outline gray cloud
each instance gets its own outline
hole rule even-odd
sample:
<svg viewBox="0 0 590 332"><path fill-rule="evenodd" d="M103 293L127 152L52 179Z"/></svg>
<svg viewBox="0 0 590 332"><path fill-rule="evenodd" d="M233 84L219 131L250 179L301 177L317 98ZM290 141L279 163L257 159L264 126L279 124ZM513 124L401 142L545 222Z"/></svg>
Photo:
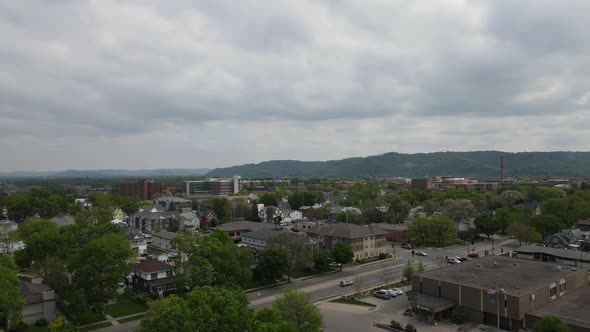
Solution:
<svg viewBox="0 0 590 332"><path fill-rule="evenodd" d="M587 150L590 97L590 43L584 34L590 27L585 15L590 9L588 1L520 1L467 2L461 1L337 1L249 1L247 5L237 5L235 1L17 1L0 1L0 170L21 170L79 168L212 167L274 159L323 160L393 151L418 152L449 150Z"/></svg>

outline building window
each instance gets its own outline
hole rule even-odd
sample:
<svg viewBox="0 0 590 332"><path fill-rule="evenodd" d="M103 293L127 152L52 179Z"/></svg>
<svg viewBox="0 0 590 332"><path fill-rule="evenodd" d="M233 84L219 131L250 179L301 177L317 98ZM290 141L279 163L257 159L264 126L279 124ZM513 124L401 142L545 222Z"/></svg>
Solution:
<svg viewBox="0 0 590 332"><path fill-rule="evenodd" d="M559 285L559 292L561 293L565 293L567 288L567 284L565 283L563 283Z"/></svg>
<svg viewBox="0 0 590 332"><path fill-rule="evenodd" d="M438 288L438 296L441 297L442 292L441 285L439 285Z"/></svg>
<svg viewBox="0 0 590 332"><path fill-rule="evenodd" d="M368 256L368 254L366 251L364 254L365 258L369 257Z"/></svg>
<svg viewBox="0 0 590 332"><path fill-rule="evenodd" d="M166 275L167 277L171 277L173 274L171 270L167 270L169 271L166 271Z"/></svg>
<svg viewBox="0 0 590 332"><path fill-rule="evenodd" d="M557 293L557 288L558 287L554 286L550 288L550 297L555 297Z"/></svg>
<svg viewBox="0 0 590 332"><path fill-rule="evenodd" d="M157 279L157 273L151 273L151 277L152 281L153 279Z"/></svg>
<svg viewBox="0 0 590 332"><path fill-rule="evenodd" d="M553 238L553 242L557 243L558 241L558 239L557 238Z"/></svg>

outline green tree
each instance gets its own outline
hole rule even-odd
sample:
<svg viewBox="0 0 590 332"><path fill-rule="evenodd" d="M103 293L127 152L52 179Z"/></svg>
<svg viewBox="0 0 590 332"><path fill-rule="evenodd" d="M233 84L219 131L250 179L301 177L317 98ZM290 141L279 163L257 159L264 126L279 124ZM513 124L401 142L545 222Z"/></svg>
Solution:
<svg viewBox="0 0 590 332"><path fill-rule="evenodd" d="M526 243L529 238L532 231L532 227L524 223L515 222L508 226L507 231L508 234L519 240L519 247L524 242Z"/></svg>
<svg viewBox="0 0 590 332"><path fill-rule="evenodd" d="M302 270L312 265L313 259L312 249L313 243L309 237L304 233L283 232L278 235L273 237L267 241L267 246L276 246L285 249L288 255L288 272L287 270L288 281L290 281L291 272L295 270Z"/></svg>
<svg viewBox="0 0 590 332"><path fill-rule="evenodd" d="M498 226L501 233L506 233L506 231L509 225L515 222L519 215L518 213L510 213L507 209L503 208L499 208L495 210L495 215L494 217L497 221Z"/></svg>
<svg viewBox="0 0 590 332"><path fill-rule="evenodd" d="M10 321L10 325L20 323L20 318L24 302L21 297L21 282L18 276L18 269L11 256L9 255L0 255L0 327L6 329Z"/></svg>
<svg viewBox="0 0 590 332"><path fill-rule="evenodd" d="M323 327L323 318L318 308L311 302L310 297L302 292L287 288L282 295L277 298L273 304L273 308L277 309L281 314L283 320L295 326L297 332L313 332L320 331Z"/></svg>
<svg viewBox="0 0 590 332"><path fill-rule="evenodd" d="M552 315L546 315L539 321L534 325L533 332L570 332L572 331L567 324L561 321L559 317Z"/></svg>
<svg viewBox="0 0 590 332"><path fill-rule="evenodd" d="M208 200L209 207L213 210L219 220L223 222L228 222L232 220L232 213L229 200L224 197L213 197Z"/></svg>
<svg viewBox="0 0 590 332"><path fill-rule="evenodd" d="M61 316L57 316L50 324L49 322L48 328L50 332L77 332L80 330L72 324L63 317Z"/></svg>
<svg viewBox="0 0 590 332"><path fill-rule="evenodd" d="M413 220L408 226L408 230L410 239L415 243L424 244L428 242L430 237L430 224L429 220L425 217L418 217Z"/></svg>
<svg viewBox="0 0 590 332"><path fill-rule="evenodd" d="M255 331L262 332L298 332L297 328L293 322L283 320L281 313L278 309L270 307L272 308L265 308L257 312L255 318L256 324Z"/></svg>
<svg viewBox="0 0 590 332"><path fill-rule="evenodd" d="M131 264L135 258L135 254L132 250L126 237L122 234L113 234L105 235L92 241L80 248L80 250L71 256L69 260L68 269L73 275L74 286L83 291L88 304L94 305L100 308L105 303L114 297L118 284L131 270Z"/></svg>
<svg viewBox="0 0 590 332"><path fill-rule="evenodd" d="M313 255L314 266L317 270L321 271L325 271L329 269L329 265L332 261L332 257L330 256L329 252L325 251L320 251Z"/></svg>
<svg viewBox="0 0 590 332"><path fill-rule="evenodd" d="M524 200L524 195L518 191L512 190L506 190L501 193L498 198L503 207L508 210L512 209L515 204L519 202L523 202Z"/></svg>
<svg viewBox="0 0 590 332"><path fill-rule="evenodd" d="M531 218L529 222L541 235L543 240L549 236L560 231L566 227L566 225L562 223L560 219L553 215L545 214L541 214Z"/></svg>
<svg viewBox="0 0 590 332"><path fill-rule="evenodd" d="M187 305L191 310L191 317L194 322L195 329L190 329L193 331L244 331L250 330L253 324L254 315L253 311L248 307L249 303L245 292L241 289L215 288L207 286L203 287L195 287L187 297Z"/></svg>
<svg viewBox="0 0 590 332"><path fill-rule="evenodd" d="M476 213L475 207L471 201L467 199L447 199L444 203L446 209L445 214L458 223L466 220L471 217L473 217Z"/></svg>
<svg viewBox="0 0 590 332"><path fill-rule="evenodd" d="M474 223L477 228L481 233L485 234L488 238L500 229L500 227L497 220L486 214L482 214L475 218Z"/></svg>
<svg viewBox="0 0 590 332"><path fill-rule="evenodd" d="M448 217L444 215L434 215L429 220L431 239L432 242L437 242L441 247L455 238L455 226L452 220Z"/></svg>
<svg viewBox="0 0 590 332"><path fill-rule="evenodd" d="M417 273L425 272L426 268L425 267L422 260L420 259L418 263Z"/></svg>
<svg viewBox="0 0 590 332"><path fill-rule="evenodd" d="M340 264L340 271L342 271L342 265L347 263L351 261L354 257L354 253L350 244L339 241L333 245L331 255L335 261Z"/></svg>
<svg viewBox="0 0 590 332"><path fill-rule="evenodd" d="M413 265L410 261L409 258L408 260L403 271L403 276L408 282L411 281L412 276L415 274L415 269Z"/></svg>
<svg viewBox="0 0 590 332"><path fill-rule="evenodd" d="M262 280L269 281L275 281L279 279L288 272L289 263L288 262L289 258L286 250L275 246L267 248L261 252L256 269L256 276Z"/></svg>
<svg viewBox="0 0 590 332"><path fill-rule="evenodd" d="M194 324L191 313L186 301L182 298L175 296L171 296L166 298L148 303L148 309L141 323L139 330L141 332L170 331L201 331Z"/></svg>
<svg viewBox="0 0 590 332"><path fill-rule="evenodd" d="M175 263L176 274L179 280L185 280L192 286L204 286L211 285L214 281L216 285L225 286L233 285L238 286L245 287L247 282L251 279L250 257L251 253L247 248L239 248L233 241L226 232L220 230L216 230L205 237L197 235L192 236L178 237L173 240L173 246L176 250L178 254L178 258Z"/></svg>

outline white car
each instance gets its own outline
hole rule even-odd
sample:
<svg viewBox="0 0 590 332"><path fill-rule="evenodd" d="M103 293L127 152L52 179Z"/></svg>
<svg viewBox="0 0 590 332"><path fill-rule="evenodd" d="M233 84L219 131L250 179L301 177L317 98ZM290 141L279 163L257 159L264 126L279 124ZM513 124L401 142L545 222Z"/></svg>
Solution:
<svg viewBox="0 0 590 332"><path fill-rule="evenodd" d="M451 264L458 264L462 262L458 259L453 257L451 257L447 259L447 262Z"/></svg>
<svg viewBox="0 0 590 332"><path fill-rule="evenodd" d="M427 253L426 253L422 251L417 251L416 250L415 255L422 256L427 256Z"/></svg>
<svg viewBox="0 0 590 332"><path fill-rule="evenodd" d="M395 288L390 288L392 289L387 289L391 297L396 297L403 294L403 291L401 289Z"/></svg>
<svg viewBox="0 0 590 332"><path fill-rule="evenodd" d="M334 267L338 268L341 267L341 264L336 262L333 262L329 264L329 267Z"/></svg>
<svg viewBox="0 0 590 332"><path fill-rule="evenodd" d="M353 285L353 281L351 280L341 280L340 282L340 286L343 287L351 286Z"/></svg>

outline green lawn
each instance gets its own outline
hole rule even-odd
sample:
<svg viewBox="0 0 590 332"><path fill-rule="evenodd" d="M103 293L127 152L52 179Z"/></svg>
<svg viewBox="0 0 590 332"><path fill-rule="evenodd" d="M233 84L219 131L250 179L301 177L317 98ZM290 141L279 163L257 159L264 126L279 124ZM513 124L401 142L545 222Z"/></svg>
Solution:
<svg viewBox="0 0 590 332"><path fill-rule="evenodd" d="M354 299L346 300L342 298L341 298L330 301L330 302L341 303L355 305L370 307L376 307L376 305L371 303L366 302Z"/></svg>
<svg viewBox="0 0 590 332"><path fill-rule="evenodd" d="M138 315L131 317L126 318L118 320L117 319L118 323L122 324L133 321L139 320L144 318L145 316L145 314L140 314L142 315Z"/></svg>
<svg viewBox="0 0 590 332"><path fill-rule="evenodd" d="M72 316L72 321L78 325L86 325L105 320L105 316L103 314L95 312L82 312Z"/></svg>
<svg viewBox="0 0 590 332"><path fill-rule="evenodd" d="M105 322L103 323L102 323L90 326L84 328L80 328L79 331L91 331L107 327L111 327L113 325L109 322Z"/></svg>
<svg viewBox="0 0 590 332"><path fill-rule="evenodd" d="M129 315L146 311L147 307L146 305L133 299L129 295L123 294L118 297L118 298L116 303L106 308L105 312L109 315L115 318Z"/></svg>
<svg viewBox="0 0 590 332"><path fill-rule="evenodd" d="M32 325L33 326L28 326L25 332L49 332L49 331L48 327L39 327Z"/></svg>

